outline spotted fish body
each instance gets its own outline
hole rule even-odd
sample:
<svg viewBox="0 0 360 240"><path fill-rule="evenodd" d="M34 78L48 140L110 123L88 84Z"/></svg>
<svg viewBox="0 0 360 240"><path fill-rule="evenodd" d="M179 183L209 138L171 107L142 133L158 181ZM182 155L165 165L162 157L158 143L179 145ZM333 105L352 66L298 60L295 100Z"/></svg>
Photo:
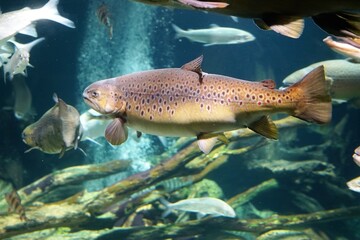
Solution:
<svg viewBox="0 0 360 240"><path fill-rule="evenodd" d="M302 109L301 99L306 99L306 89L297 86L282 90L273 89L274 84L271 80L260 82L252 82L219 75L201 73L200 66L202 59L201 57L179 68L161 69L135 73L115 78L99 81L89 86L83 93L84 99L94 110L107 114L112 114L123 119L124 126L128 126L138 131L156 135L171 136L196 136L200 139L209 137L202 137L207 134L215 134L244 127L248 127L265 136L272 138L277 138L276 127L267 116L272 113L281 112L286 112L304 119L321 123L330 121L331 107L330 99L326 90L323 69L318 69L310 78L318 78L315 84L321 85L320 103L324 109L320 115L310 116L307 109ZM309 80L307 84L314 85Z"/></svg>

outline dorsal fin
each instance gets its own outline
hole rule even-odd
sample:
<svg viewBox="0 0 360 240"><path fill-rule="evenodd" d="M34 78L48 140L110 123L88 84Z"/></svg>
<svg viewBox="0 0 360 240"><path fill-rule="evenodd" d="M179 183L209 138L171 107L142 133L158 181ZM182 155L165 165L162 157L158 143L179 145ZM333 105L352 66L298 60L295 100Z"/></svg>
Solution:
<svg viewBox="0 0 360 240"><path fill-rule="evenodd" d="M203 58L203 55L202 55L197 58L185 64L180 68L184 70L192 71L198 74L199 76L200 83L202 83L202 81L205 75L202 71L201 66Z"/></svg>
<svg viewBox="0 0 360 240"><path fill-rule="evenodd" d="M270 79L265 79L267 80L264 80L260 82L263 86L268 88L271 89L275 89L276 87L276 83L275 81Z"/></svg>
<svg viewBox="0 0 360 240"><path fill-rule="evenodd" d="M202 73L201 66L203 58L203 55L202 55L197 58L185 64L181 67L181 69L195 72L199 74L201 74Z"/></svg>

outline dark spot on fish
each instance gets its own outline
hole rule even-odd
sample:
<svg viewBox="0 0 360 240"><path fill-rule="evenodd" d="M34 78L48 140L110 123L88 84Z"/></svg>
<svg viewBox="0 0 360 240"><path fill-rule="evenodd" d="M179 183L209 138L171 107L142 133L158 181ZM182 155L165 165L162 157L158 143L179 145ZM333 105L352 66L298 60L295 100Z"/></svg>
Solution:
<svg viewBox="0 0 360 240"><path fill-rule="evenodd" d="M161 114L162 112L162 108L160 106L158 110Z"/></svg>
<svg viewBox="0 0 360 240"><path fill-rule="evenodd" d="M202 104L201 102L200 107L203 108L204 106L203 102Z"/></svg>
<svg viewBox="0 0 360 240"><path fill-rule="evenodd" d="M263 97L263 95L260 94L259 97L261 100Z"/></svg>
<svg viewBox="0 0 360 240"><path fill-rule="evenodd" d="M260 101L259 100L257 104L260 106L262 105L262 102Z"/></svg>
<svg viewBox="0 0 360 240"><path fill-rule="evenodd" d="M142 115L140 116L144 116L144 111L142 110L140 114Z"/></svg>
<svg viewBox="0 0 360 240"><path fill-rule="evenodd" d="M156 110L156 104L153 105L153 110Z"/></svg>
<svg viewBox="0 0 360 240"><path fill-rule="evenodd" d="M246 94L246 98L250 98L250 95L248 94Z"/></svg>
<svg viewBox="0 0 360 240"><path fill-rule="evenodd" d="M278 99L278 103L281 103L283 101L280 99Z"/></svg>
<svg viewBox="0 0 360 240"><path fill-rule="evenodd" d="M167 106L166 110L167 109L168 112L170 110L170 106Z"/></svg>
<svg viewBox="0 0 360 240"><path fill-rule="evenodd" d="M153 116L150 116L149 119L152 120L153 120Z"/></svg>
<svg viewBox="0 0 360 240"><path fill-rule="evenodd" d="M208 104L207 106L207 110L210 111L211 108Z"/></svg>
<svg viewBox="0 0 360 240"><path fill-rule="evenodd" d="M254 96L253 94L252 99L255 100L256 98L255 94Z"/></svg>
<svg viewBox="0 0 360 240"><path fill-rule="evenodd" d="M138 105L137 105L135 108L137 112L140 108Z"/></svg>

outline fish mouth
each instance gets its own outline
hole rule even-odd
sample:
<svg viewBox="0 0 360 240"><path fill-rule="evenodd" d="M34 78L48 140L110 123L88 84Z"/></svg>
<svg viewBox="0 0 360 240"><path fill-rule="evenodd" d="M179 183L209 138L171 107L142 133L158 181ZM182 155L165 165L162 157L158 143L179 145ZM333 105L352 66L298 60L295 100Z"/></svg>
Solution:
<svg viewBox="0 0 360 240"><path fill-rule="evenodd" d="M89 106L95 110L98 111L99 107L98 105L89 98L87 96L85 92L83 95L84 102Z"/></svg>

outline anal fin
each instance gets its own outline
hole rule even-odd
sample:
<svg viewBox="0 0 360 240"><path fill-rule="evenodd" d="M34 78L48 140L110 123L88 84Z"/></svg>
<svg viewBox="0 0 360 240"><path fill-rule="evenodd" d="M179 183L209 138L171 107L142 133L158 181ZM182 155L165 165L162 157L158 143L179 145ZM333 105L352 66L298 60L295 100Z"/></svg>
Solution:
<svg viewBox="0 0 360 240"><path fill-rule="evenodd" d="M249 126L248 124L248 128L257 133L265 137L272 139L278 139L278 131L276 126L270 118L269 116L264 116L262 117L256 121L252 122Z"/></svg>

